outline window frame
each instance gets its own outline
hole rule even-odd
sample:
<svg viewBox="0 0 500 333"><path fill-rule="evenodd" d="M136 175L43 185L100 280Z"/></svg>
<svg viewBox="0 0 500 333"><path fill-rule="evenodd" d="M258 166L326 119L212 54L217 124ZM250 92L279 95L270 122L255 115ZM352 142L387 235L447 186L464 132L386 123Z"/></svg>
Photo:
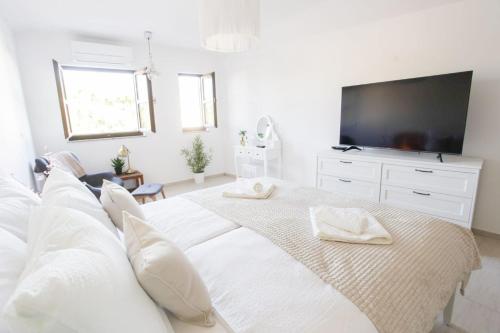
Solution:
<svg viewBox="0 0 500 333"><path fill-rule="evenodd" d="M108 133L84 134L72 134L71 127L71 121L69 113L65 88L63 70L66 68L70 68L76 70L98 72L114 72L129 73L133 75L134 79L134 91L138 125L140 125L139 102L137 84L137 76L143 74L131 69L108 68L72 65L60 65L54 58L52 61L55 74L56 83L63 129L65 138L69 141L76 141L129 137L136 137L145 135L144 131L128 131ZM156 133L156 124L154 114L154 107L155 101L153 95L151 80L146 75L147 84L150 124L151 132Z"/></svg>
<svg viewBox="0 0 500 333"><path fill-rule="evenodd" d="M202 120L205 125L200 127L182 127L182 109L180 110L181 114L181 120L182 132L204 132L208 131L212 128L218 128L217 107L216 87L215 76L215 72L210 72L205 74L189 73L182 72L177 74L177 80L182 76L198 77L201 83L200 86L200 95L201 97L200 104L202 111ZM204 96L203 77L208 77L206 76L210 76L212 80L213 107L214 109L214 126L206 126L206 112L204 104ZM180 90L179 95L180 97Z"/></svg>

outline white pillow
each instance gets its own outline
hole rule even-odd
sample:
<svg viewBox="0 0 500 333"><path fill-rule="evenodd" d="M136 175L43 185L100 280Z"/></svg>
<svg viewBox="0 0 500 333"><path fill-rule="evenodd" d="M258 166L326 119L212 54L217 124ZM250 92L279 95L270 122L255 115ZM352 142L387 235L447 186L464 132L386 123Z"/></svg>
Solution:
<svg viewBox="0 0 500 333"><path fill-rule="evenodd" d="M71 208L81 211L93 217L99 221L117 236L117 231L111 220L94 194L79 180L73 175L58 168L53 168L45 184L42 193L42 205L57 206Z"/></svg>
<svg viewBox="0 0 500 333"><path fill-rule="evenodd" d="M97 333L109 332L132 333L142 332L157 333L173 332L163 312L159 308L147 295L138 283L123 248L118 239L90 216L74 209L58 207L46 207L42 206L32 211L28 240L30 251L30 257L16 289L5 308L5 319L14 333L61 333L74 332Z"/></svg>
<svg viewBox="0 0 500 333"><path fill-rule="evenodd" d="M159 304L174 314L179 319L203 326L213 326L215 322L213 317L211 300L206 287L198 273L181 250L161 233L157 231L151 226L124 211L124 236L129 258L138 280L146 292Z"/></svg>
<svg viewBox="0 0 500 333"><path fill-rule="evenodd" d="M31 207L40 205L41 200L38 195L11 177L7 176L5 177L0 177L0 226L21 239L21 240L26 241L28 227L29 215Z"/></svg>
<svg viewBox="0 0 500 333"><path fill-rule="evenodd" d="M27 244L15 236L4 229L0 228L0 311L1 311L14 291L20 276L25 266L28 257ZM7 326L3 319L0 316L0 333L8 332Z"/></svg>
<svg viewBox="0 0 500 333"><path fill-rule="evenodd" d="M116 227L123 231L123 210L141 219L145 219L145 217L140 206L128 190L121 186L110 181L104 180L101 192L100 200L102 205L111 218Z"/></svg>

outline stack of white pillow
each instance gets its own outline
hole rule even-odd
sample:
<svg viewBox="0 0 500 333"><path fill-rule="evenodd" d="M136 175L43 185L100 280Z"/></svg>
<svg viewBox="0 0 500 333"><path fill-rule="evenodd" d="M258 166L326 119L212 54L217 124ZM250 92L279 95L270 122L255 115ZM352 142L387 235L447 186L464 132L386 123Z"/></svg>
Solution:
<svg viewBox="0 0 500 333"><path fill-rule="evenodd" d="M163 310L168 310L181 319L204 326L214 325L211 302L207 290L201 279L184 254L171 242L145 222L141 208L127 190L113 183L105 183L102 189L101 204L89 190L75 177L59 169L54 169L46 182L41 199L28 189L11 179L0 178L0 309L2 313L0 321L0 332L30 332L84 332L88 333L107 332L140 332L157 333L174 332ZM118 235L115 226L123 231L126 250Z"/></svg>

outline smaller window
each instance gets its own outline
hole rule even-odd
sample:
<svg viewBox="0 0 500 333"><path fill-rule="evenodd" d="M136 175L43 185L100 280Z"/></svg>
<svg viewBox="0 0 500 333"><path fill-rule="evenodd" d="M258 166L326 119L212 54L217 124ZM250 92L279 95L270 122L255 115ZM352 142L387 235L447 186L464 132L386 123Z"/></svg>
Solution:
<svg viewBox="0 0 500 333"><path fill-rule="evenodd" d="M207 74L178 74L180 100L181 118L183 131L199 131L217 127L216 101L215 80L215 73Z"/></svg>

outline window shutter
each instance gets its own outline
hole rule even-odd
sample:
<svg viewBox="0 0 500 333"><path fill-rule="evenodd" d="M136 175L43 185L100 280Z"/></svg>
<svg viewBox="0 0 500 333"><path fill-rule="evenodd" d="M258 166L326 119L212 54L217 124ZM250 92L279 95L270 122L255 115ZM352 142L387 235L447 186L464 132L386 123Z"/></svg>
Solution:
<svg viewBox="0 0 500 333"><path fill-rule="evenodd" d="M202 90L202 103L204 118L205 127L217 127L217 116L216 103L215 80L215 73L209 73L201 76Z"/></svg>
<svg viewBox="0 0 500 333"><path fill-rule="evenodd" d="M145 130L149 130L154 133L156 133L156 126L154 114L154 100L152 88L152 82L143 71L139 71L135 73L135 77L137 100L137 104L138 114L141 129Z"/></svg>
<svg viewBox="0 0 500 333"><path fill-rule="evenodd" d="M63 84L64 80L62 68L56 60L52 60L55 74L57 90L60 108L61 116L63 124L64 134L66 139L70 138L71 132L71 125L69 120L69 116L65 93Z"/></svg>

